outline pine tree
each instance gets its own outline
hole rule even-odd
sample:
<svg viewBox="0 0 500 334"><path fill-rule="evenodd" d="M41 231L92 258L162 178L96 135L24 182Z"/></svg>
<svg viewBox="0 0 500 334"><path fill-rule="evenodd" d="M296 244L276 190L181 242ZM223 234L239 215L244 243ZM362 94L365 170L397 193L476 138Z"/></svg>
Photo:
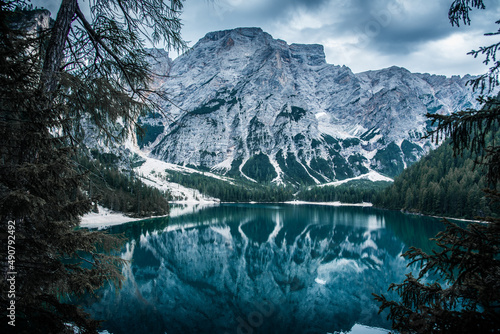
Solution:
<svg viewBox="0 0 500 334"><path fill-rule="evenodd" d="M71 295L79 295L96 289L109 280L119 285L121 275L118 266L122 260L97 250L110 251L120 245L120 240L103 234L76 229L81 215L90 210L91 201L80 192L82 177L77 173L71 157L75 149L67 144L66 137L53 135L51 131L56 124L51 122L62 106L54 105L47 109L39 109L39 91L37 87L40 63L36 52L25 52L38 48L41 41L37 36L25 36L19 31L10 30L4 24L16 14L1 11L2 19L1 53L0 124L1 170L0 175L0 214L2 238L2 291L16 290L11 297L2 293L2 318L7 320L5 305L15 305L15 328L18 332L35 333L57 333L65 329L65 321L90 330L95 329L97 324L77 307L61 301ZM12 289L6 278L15 278L15 289Z"/></svg>
<svg viewBox="0 0 500 334"><path fill-rule="evenodd" d="M444 135L450 137L456 154L460 154L466 149L477 155L476 168L485 167L490 188L486 190L496 209L497 217L481 217L488 224L472 223L465 228L445 220L447 227L445 231L439 233L435 239L438 249L428 254L417 248L412 247L403 255L411 261L409 265L420 264L420 270L417 277L409 273L403 283L391 285L389 289L395 291L402 298L398 301L390 301L383 295L374 298L381 303L380 310L388 309L393 328L403 333L500 333L500 223L498 206L500 199L498 188L500 177L500 146L494 144L487 146L487 136L493 132L498 131L500 119L500 99L496 97L482 99L484 106L481 110L466 110L449 116L428 115L438 126L430 135L436 137ZM486 62L495 61L488 74L481 77L471 83L475 89L493 89L497 84L499 64L495 56L499 43L470 53L476 56L480 53L486 54ZM484 9L483 0L455 0L450 7L449 17L452 24L470 23L469 12L472 8ZM464 196L457 193L458 184L453 184L447 189L450 196ZM455 203L458 215L463 209L464 201L461 199ZM434 282L429 282L429 277L438 277ZM500 31L491 35L499 35Z"/></svg>
<svg viewBox="0 0 500 334"><path fill-rule="evenodd" d="M153 43L163 39L170 45L180 47L184 45L179 35L180 23L178 17L181 1L164 2L149 0L125 2L117 0L93 0L92 15L90 21L81 13L78 0L62 0L60 9L54 24L49 27L40 27L30 23L32 18L41 12L22 10L25 0L14 1L0 1L0 127L0 234L2 241L1 264L2 280L0 280L2 317L2 332L37 333L59 333L68 331L68 326L77 326L82 333L95 333L99 323L91 318L79 307L71 303L72 298L91 293L108 282L120 286L122 260L113 253L121 247L122 240L104 233L78 229L80 216L91 210L92 200L82 191L85 178L75 165L75 157L79 149L83 133L78 125L83 116L90 119L108 139L117 137L110 125L120 118L126 125L124 130L130 130L140 112L154 107L154 93L148 87L152 74L145 59L147 55L140 32L151 27ZM115 17L116 10L122 10L122 15ZM13 321L14 327L8 324L6 319ZM7 309L14 305L15 311Z"/></svg>

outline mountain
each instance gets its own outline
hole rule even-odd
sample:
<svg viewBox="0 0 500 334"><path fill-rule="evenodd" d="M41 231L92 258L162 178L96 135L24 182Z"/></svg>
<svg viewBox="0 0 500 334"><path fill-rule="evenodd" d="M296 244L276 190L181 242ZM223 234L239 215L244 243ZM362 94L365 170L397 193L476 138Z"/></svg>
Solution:
<svg viewBox="0 0 500 334"><path fill-rule="evenodd" d="M476 105L476 95L464 84L472 77L450 77L412 73L403 68L395 67L355 74L349 68L326 63L323 45L288 44L284 41L275 39L259 28L239 28L209 33L188 52L172 61L160 53L155 68L162 72L155 85L170 94L170 102L162 104L163 112L151 114L139 120L148 133L139 143L151 156L170 163L209 170L230 176L240 176L259 182L302 184L317 184L350 178L373 171L392 177L424 155L432 145L428 140L421 139L430 125L425 116L426 112L447 114Z"/></svg>

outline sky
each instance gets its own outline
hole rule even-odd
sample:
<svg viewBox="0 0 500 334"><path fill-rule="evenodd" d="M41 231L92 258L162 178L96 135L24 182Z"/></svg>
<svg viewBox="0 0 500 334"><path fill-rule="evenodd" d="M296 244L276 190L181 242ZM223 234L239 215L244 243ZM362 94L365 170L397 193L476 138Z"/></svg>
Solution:
<svg viewBox="0 0 500 334"><path fill-rule="evenodd" d="M191 47L208 32L243 27L259 27L277 39L285 40L287 43L320 44L324 46L327 62L336 65L346 65L355 73L395 66L404 67L413 72L439 74L448 76L470 74L475 75L487 72L488 68L481 57L476 58L466 53L481 46L491 45L498 41L498 36L483 36L488 32L497 32L500 26L494 22L500 19L500 0L484 0L487 10L474 9L471 14L471 26L463 25L452 27L448 19L448 9L453 0L190 0L186 0L181 18L183 24L182 35ZM61 0L32 0L33 5L50 9L54 18ZM175 51L170 56L175 57Z"/></svg>

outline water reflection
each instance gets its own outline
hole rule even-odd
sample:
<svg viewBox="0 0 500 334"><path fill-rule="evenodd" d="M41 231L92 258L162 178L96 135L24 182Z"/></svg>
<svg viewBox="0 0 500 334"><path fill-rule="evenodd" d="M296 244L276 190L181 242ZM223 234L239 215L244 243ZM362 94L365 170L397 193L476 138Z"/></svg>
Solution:
<svg viewBox="0 0 500 334"><path fill-rule="evenodd" d="M367 208L279 205L222 205L203 209L191 214L130 224L113 228L111 232L124 232L130 239L122 256L132 261L123 270L127 279L122 290L117 292L110 288L101 291L101 301L87 306L96 318L106 319L105 328L113 333L322 333L349 330L356 324L380 327L388 327L385 317L378 315L378 305L373 301L372 293L385 293L390 283L401 281L408 270L401 254L409 244L425 248L431 247L428 241L443 226L434 219L408 216L395 212L386 212Z"/></svg>

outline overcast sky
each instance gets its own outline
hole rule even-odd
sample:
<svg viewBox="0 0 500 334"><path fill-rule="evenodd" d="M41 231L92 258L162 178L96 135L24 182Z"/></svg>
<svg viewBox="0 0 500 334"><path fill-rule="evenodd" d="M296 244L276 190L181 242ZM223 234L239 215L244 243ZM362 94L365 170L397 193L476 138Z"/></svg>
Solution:
<svg viewBox="0 0 500 334"><path fill-rule="evenodd" d="M498 41L498 37L486 37L484 33L498 31L499 25L493 23L500 19L500 0L484 0L487 10L472 10L472 26L451 27L447 15L452 0L254 0L186 0L181 18L183 23L182 36L192 46L208 32L243 27L260 27L277 39L282 39L289 43L313 43L322 44L325 48L327 63L348 66L355 72L379 69L395 65L403 67L415 72L450 75L479 74L486 72L487 68L480 58L475 59L466 53L481 46L493 44ZM32 4L52 10L54 18L61 0L35 0Z"/></svg>

